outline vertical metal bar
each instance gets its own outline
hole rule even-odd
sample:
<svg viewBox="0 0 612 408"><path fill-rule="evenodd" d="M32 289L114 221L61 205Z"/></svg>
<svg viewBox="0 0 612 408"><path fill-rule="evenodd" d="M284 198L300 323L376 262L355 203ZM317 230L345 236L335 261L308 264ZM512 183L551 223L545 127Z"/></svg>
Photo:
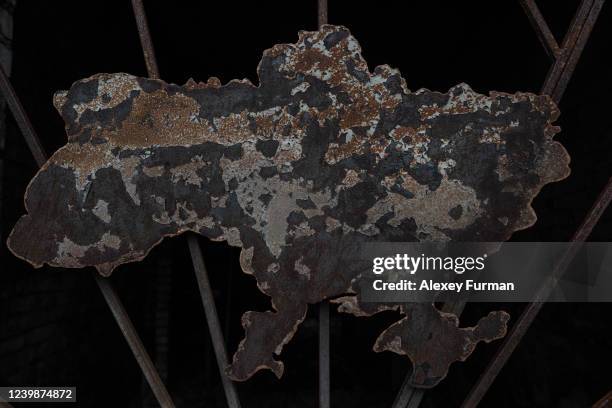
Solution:
<svg viewBox="0 0 612 408"><path fill-rule="evenodd" d="M331 404L330 373L330 310L328 301L324 301L319 304L319 408L329 408ZM328 23L328 5L327 0L318 0L318 26L319 28Z"/></svg>
<svg viewBox="0 0 612 408"><path fill-rule="evenodd" d="M612 200L612 176L571 240L575 244L570 247L555 266L552 276L539 290L533 302L528 305L515 324L492 360L482 374L462 405L466 408L476 407L523 337L552 291L555 286L557 279L561 277L573 259L581 243L586 240Z"/></svg>
<svg viewBox="0 0 612 408"><path fill-rule="evenodd" d="M327 0L318 0L318 27L321 28L321 26L328 23L328 4Z"/></svg>
<svg viewBox="0 0 612 408"><path fill-rule="evenodd" d="M234 384L226 375L225 369L228 365L228 359L224 341L214 299L212 290L209 281L201 250L196 236L190 235L188 238L188 244L199 287L214 350L221 378L228 404L232 408L239 408L240 404Z"/></svg>
<svg viewBox="0 0 612 408"><path fill-rule="evenodd" d="M150 358L127 313L116 292L109 282L107 278L103 278L96 272L94 272L94 277L106 301L130 348L161 407L166 408L173 408L174 405L167 390Z"/></svg>
<svg viewBox="0 0 612 408"><path fill-rule="evenodd" d="M46 155L38 137L31 123L28 118L26 113L1 65L0 67L0 87L3 95L12 113L14 118L18 125L35 160L40 168L46 161Z"/></svg>
<svg viewBox="0 0 612 408"><path fill-rule="evenodd" d="M319 408L330 408L331 404L330 371L330 309L328 301L322 301L319 305ZM318 0L318 8L317 12L318 18L318 26L319 30L324 25L328 23L328 4L327 0Z"/></svg>
<svg viewBox="0 0 612 408"><path fill-rule="evenodd" d="M319 408L330 408L331 403L330 398L330 318L329 301L324 301L319 304Z"/></svg>
<svg viewBox="0 0 612 408"><path fill-rule="evenodd" d="M555 60L558 55L559 55L560 51L559 45L554 37L534 0L519 0L520 3L527 15L538 36L539 39L549 57Z"/></svg>
<svg viewBox="0 0 612 408"><path fill-rule="evenodd" d="M146 66L149 77L155 79L159 79L159 71L150 33L144 8L141 0L132 0L132 6L136 21Z"/></svg>
<svg viewBox="0 0 612 408"><path fill-rule="evenodd" d="M45 163L46 159L46 155L38 137L13 88L0 66L0 82L2 93L6 100L18 124L39 167ZM96 280L114 316L130 346L135 345L142 344L124 308L109 282L102 286L99 284L105 280L96 274ZM139 351L138 347L132 350L142 369L154 393L162 407L173 407L171 400L169 400L168 393L162 382L153 381L155 376L159 378L156 372L153 374L145 372L145 368L148 370L155 369L148 355ZM161 400L158 396L165 397ZM107 296L110 296L110 302Z"/></svg>

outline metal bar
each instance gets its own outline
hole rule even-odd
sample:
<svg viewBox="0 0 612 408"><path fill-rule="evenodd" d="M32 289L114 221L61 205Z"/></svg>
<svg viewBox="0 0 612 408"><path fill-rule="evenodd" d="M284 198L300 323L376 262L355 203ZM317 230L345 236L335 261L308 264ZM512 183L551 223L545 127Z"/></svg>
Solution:
<svg viewBox="0 0 612 408"><path fill-rule="evenodd" d="M319 408L330 408L331 404L330 369L330 307L328 301L322 301L319 305ZM318 8L317 12L318 18L318 26L319 30L324 25L328 23L328 4L327 0L318 0Z"/></svg>
<svg viewBox="0 0 612 408"><path fill-rule="evenodd" d="M566 33L561 46L562 49L567 49L574 46L578 36L580 29L585 22L587 18L589 10L591 9L594 3L594 0L582 0L580 4L578 9L575 14Z"/></svg>
<svg viewBox="0 0 612 408"><path fill-rule="evenodd" d="M559 56L550 68L540 92L543 94L552 95L554 89L565 66L568 52L574 45L581 26L585 23L588 12L591 8L594 0L582 0L577 10L567 31L561 46L561 51Z"/></svg>
<svg viewBox="0 0 612 408"><path fill-rule="evenodd" d="M413 387L410 383L410 372L405 376L405 377L401 387L392 405L392 408L406 408L416 393L421 393L422 395L423 392Z"/></svg>
<svg viewBox="0 0 612 408"><path fill-rule="evenodd" d="M228 404L232 408L239 408L240 404L237 392L234 384L226 375L225 370L228 364L227 352L225 348L225 343L221 329L214 299L203 257L201 249L195 236L188 236L188 244L203 304L210 334L225 394ZM154 78L159 78L159 72L152 42L143 5L141 0L132 0L132 4L137 23L137 25L149 77Z"/></svg>
<svg viewBox="0 0 612 408"><path fill-rule="evenodd" d="M527 15L529 20L534 28L539 39L549 57L555 60L558 56L560 52L560 48L549 27L534 0L519 0L520 3Z"/></svg>
<svg viewBox="0 0 612 408"><path fill-rule="evenodd" d="M155 370L153 365L146 351L142 354L137 347L136 351L132 346L142 344L124 308L116 294L112 289L111 283L106 282L107 292L110 293L112 303L108 299L100 283L104 280L100 276L96 274L96 280L113 314L143 371L147 380L159 402L162 407L174 407L168 396L169 405L165 399L160 399L159 396L166 397L168 393L163 383L152 381L155 377L159 378L156 372L153 374L145 372L145 368ZM18 124L39 167L45 163L46 159L46 155L38 137L13 88L0 67L0 82L3 96L5 97Z"/></svg>
<svg viewBox="0 0 612 408"><path fill-rule="evenodd" d="M148 76L155 79L159 79L159 71L152 41L142 0L132 0L132 6L137 25L142 48L144 55L145 62L148 74Z"/></svg>
<svg viewBox="0 0 612 408"><path fill-rule="evenodd" d="M330 408L331 404L330 369L330 309L328 301L322 301L319 305L319 408ZM318 0L318 26L319 28L328 23L328 4L327 0Z"/></svg>
<svg viewBox="0 0 612 408"><path fill-rule="evenodd" d="M557 104L559 102L572 75L578 60L586 43L605 0L583 0L580 5L573 19L562 44L562 49L555 63L551 66L541 91L542 94L550 95Z"/></svg>
<svg viewBox="0 0 612 408"><path fill-rule="evenodd" d="M318 27L321 28L321 26L328 23L328 1L326 0L318 0Z"/></svg>
<svg viewBox="0 0 612 408"><path fill-rule="evenodd" d="M550 69L542 89L542 93L551 95L555 103L559 102L572 75L575 67L605 0L582 0L563 42L563 50L559 57ZM521 340L541 309L543 300L547 298L556 281L552 278L538 293L534 302L528 305L515 324L494 357L480 377L464 402L462 407L476 407ZM596 201L583 222L572 238L572 242L584 242L600 218L612 197L612 178L608 183ZM561 259L553 272L553 276L557 274L562 274L568 263L573 257L577 248L572 246Z"/></svg>
<svg viewBox="0 0 612 408"><path fill-rule="evenodd" d="M562 44L562 49L556 52L556 59L546 77L541 93L550 95L555 102L559 103L561 99L583 49L586 43L605 0L583 0L580 5L572 21ZM545 36L540 38L548 52L549 47L554 50L550 38L556 43L536 4L531 0L520 0L529 18L536 28L537 34ZM416 389L407 384L409 373L394 403L392 408L417 408L425 391ZM480 400L494 379L496 372L484 389L478 401ZM459 305L456 315L460 315L465 305ZM451 309L456 307L453 305L448 305ZM533 319L537 314L539 308L535 312ZM505 361L499 367L500 371ZM513 352L514 346L508 356ZM525 332L529 325L524 328ZM478 382L475 387L479 386Z"/></svg>
<svg viewBox="0 0 612 408"><path fill-rule="evenodd" d="M239 408L240 404L234 384L225 373L225 369L228 365L228 361L227 354L215 303L206 268L204 262L202 252L196 236L190 235L188 238L188 244L203 304L210 334L221 378L228 404L232 408Z"/></svg>
<svg viewBox="0 0 612 408"><path fill-rule="evenodd" d="M103 278L96 272L93 273L94 277L108 305L128 344L155 396L161 407L166 408L173 408L174 406L169 394L149 356L130 319L116 292L110 283L107 278Z"/></svg>
<svg viewBox="0 0 612 408"><path fill-rule="evenodd" d="M552 276L539 290L533 302L528 305L510 331L504 342L479 379L462 405L464 408L476 407L521 340L532 323L556 284L557 279L563 274L574 257L581 243L586 240L612 200L612 176L571 240L575 244L570 247L555 266Z"/></svg>
<svg viewBox="0 0 612 408"><path fill-rule="evenodd" d="M3 95L12 113L14 118L18 125L35 160L39 167L43 165L46 161L46 155L39 139L31 123L28 118L26 113L1 65L0 67L0 87Z"/></svg>
<svg viewBox="0 0 612 408"><path fill-rule="evenodd" d="M609 392L603 397L594 404L592 408L608 408L612 407L612 391Z"/></svg>
<svg viewBox="0 0 612 408"><path fill-rule="evenodd" d="M580 31L574 46L569 53L565 66L555 87L551 95L554 101L559 101L560 100L566 88L573 73L584 48L602 8L605 0L596 0L591 8L587 18Z"/></svg>
<svg viewBox="0 0 612 408"><path fill-rule="evenodd" d="M330 313L329 302L324 301L319 304L319 408L330 408L331 403L330 388Z"/></svg>
<svg viewBox="0 0 612 408"><path fill-rule="evenodd" d="M421 389L417 389L414 393L407 406L407 408L418 408L420 404L421 403L425 393L425 391Z"/></svg>

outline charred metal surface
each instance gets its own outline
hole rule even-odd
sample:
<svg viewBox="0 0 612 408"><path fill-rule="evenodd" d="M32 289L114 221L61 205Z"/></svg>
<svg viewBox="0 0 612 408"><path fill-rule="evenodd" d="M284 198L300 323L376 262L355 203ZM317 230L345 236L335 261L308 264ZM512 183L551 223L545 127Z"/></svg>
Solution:
<svg viewBox="0 0 612 408"><path fill-rule="evenodd" d="M282 376L283 364L275 358L296 331L310 303L340 296L341 310L359 315L369 315L392 307L406 316L381 334L374 348L407 355L415 365L414 385L431 386L444 377L451 362L466 359L478 341L489 341L504 335L508 315L494 311L472 328L459 328L456 317L438 311L431 305L361 305L350 290L362 267L353 262L361 241L505 241L515 231L532 225L536 219L530 203L543 185L567 177L569 157L561 145L551 139L559 129L552 125L559 112L549 97L523 93L479 95L463 83L444 93L408 90L399 72L383 64L370 72L356 41L344 27L324 26L318 32L301 32L297 44L277 45L265 52L258 68L260 85L235 80L223 85L213 77L206 83L189 82L183 86L121 74L101 74L76 82L69 91L58 92L53 102L65 121L69 142L52 156L28 186L25 201L28 214L20 219L9 238L9 247L18 256L37 266L82 267L92 265L107 276L119 264L140 260L165 237L191 231L241 247L241 266L246 273L253 274L261 291L273 298L271 312L246 312L241 321L246 332L227 374L242 381L264 367Z"/></svg>
<svg viewBox="0 0 612 408"><path fill-rule="evenodd" d="M464 361L471 354L478 342L483 341L488 342L506 336L506 324L510 317L506 312L500 311L491 312L485 317L481 318L475 327L459 328L459 319L455 314L439 311L432 303L411 303L399 305L395 307L376 305L369 303L360 304L355 295L332 300L333 303L340 303L339 310L359 316L367 316L392 308L400 311L405 317L387 328L378 338L374 346L376 352L389 351L408 356L413 364L410 381L414 387L431 388L446 376L451 362Z"/></svg>

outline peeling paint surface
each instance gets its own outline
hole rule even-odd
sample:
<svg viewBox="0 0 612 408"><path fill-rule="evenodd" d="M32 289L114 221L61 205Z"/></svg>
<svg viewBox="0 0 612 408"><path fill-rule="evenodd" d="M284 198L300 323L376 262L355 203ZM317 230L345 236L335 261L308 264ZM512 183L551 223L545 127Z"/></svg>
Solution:
<svg viewBox="0 0 612 408"><path fill-rule="evenodd" d="M164 238L189 231L242 248L240 260L244 272L255 275L260 290L272 298L272 311L245 313L241 319L246 333L227 372L234 380L245 380L261 369L270 369L280 378L284 364L275 358L303 321L309 304L335 297L341 311L365 317L392 308L405 316L382 333L373 349L407 355L415 368L412 379L415 386L432 387L445 376L452 362L465 360L479 341L490 341L505 335L508 314L493 311L471 328L460 328L458 319L427 304L361 304L351 290L362 269L351 263L363 241L504 241L537 220L530 203L544 185L567 177L569 158L563 147L552 139L558 128L552 125L560 113L550 98L526 93L481 95L462 83L443 93L426 90L410 91L398 70L385 65L369 70L357 42L346 28L328 25L315 32L300 32L297 43L277 45L265 51L258 68L259 86L239 79L223 85L215 77L202 84L191 80L182 86L125 74L100 74L75 82L69 90L55 93L54 104L66 123L68 142L49 159L28 186L25 199L27 213L16 224L7 243L14 254L36 266L94 267L107 276L120 264L140 260Z"/></svg>

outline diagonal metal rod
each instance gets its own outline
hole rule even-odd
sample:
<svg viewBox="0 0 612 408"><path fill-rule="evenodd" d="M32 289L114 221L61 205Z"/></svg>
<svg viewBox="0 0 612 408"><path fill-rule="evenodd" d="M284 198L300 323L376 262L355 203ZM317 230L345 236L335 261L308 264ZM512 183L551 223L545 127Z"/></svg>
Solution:
<svg viewBox="0 0 612 408"><path fill-rule="evenodd" d="M46 155L38 137L30 121L11 84L2 67L0 67L0 87L3 95L11 111L14 118L18 125L35 160L40 168L46 161Z"/></svg>
<svg viewBox="0 0 612 408"><path fill-rule="evenodd" d="M168 393L144 347L120 300L114 291L110 283L96 274L96 281L106 300L112 313L141 368L153 392L161 406L170 408L174 407ZM20 101L1 67L0 68L0 79L2 92L22 132L39 167L45 163L46 156L39 139Z"/></svg>
<svg viewBox="0 0 612 408"><path fill-rule="evenodd" d="M603 397L594 404L592 408L608 408L612 406L612 391L610 391Z"/></svg>
<svg viewBox="0 0 612 408"><path fill-rule="evenodd" d="M188 235L187 241L203 304L213 347L228 406L232 408L240 408L240 403L234 383L227 376L225 370L228 365L228 357L215 303L201 249L195 235ZM142 0L131 0L145 59L148 75L152 78L160 78L156 59Z"/></svg>
<svg viewBox="0 0 612 408"><path fill-rule="evenodd" d="M583 0L569 28L564 40L562 53L549 72L543 88L542 93L549 94L555 102L559 102L573 73L575 67L600 12L605 0ZM522 313L499 349L468 395L462 406L470 408L477 406L531 325L557 280L552 279L540 289L533 303L530 303ZM612 177L602 191L590 210L585 219L572 238L571 242L581 243L585 241L609 204L612 197ZM553 277L561 275L575 254L577 246L571 246L558 263L553 272Z"/></svg>
<svg viewBox="0 0 612 408"><path fill-rule="evenodd" d="M405 377L403 381L402 385L392 405L392 408L402 408L411 407L414 405L410 403L414 400L418 399L417 407L424 394L422 390L416 388L411 385L410 380L411 376L409 371Z"/></svg>
<svg viewBox="0 0 612 408"><path fill-rule="evenodd" d="M528 17L530 22L534 28L539 39L550 58L554 60L557 58L560 52L560 48L554 36L550 30L549 27L534 0L519 0L520 3Z"/></svg>
<svg viewBox="0 0 612 408"><path fill-rule="evenodd" d="M122 333L139 365L157 400L162 408L174 408L173 402L141 340L115 290L107 278L103 278L96 271L93 274L97 284L101 291L107 304L111 310L116 321L120 328Z"/></svg>
<svg viewBox="0 0 612 408"><path fill-rule="evenodd" d="M159 79L159 71L153 45L143 4L141 0L132 0L132 6L137 25L139 35L144 56L146 66L149 77L155 79Z"/></svg>
<svg viewBox="0 0 612 408"><path fill-rule="evenodd" d="M562 49L559 56L551 67L541 90L542 94L550 95L557 104L560 100L572 75L594 25L598 17L605 0L583 0L580 5L578 10L574 17L562 44Z"/></svg>
<svg viewBox="0 0 612 408"><path fill-rule="evenodd" d="M572 48L568 48L569 54L565 67L551 95L554 100L559 100L563 94L571 77L581 55L585 45L599 16L605 0L595 0L584 23L583 23L573 47Z"/></svg>
<svg viewBox="0 0 612 408"><path fill-rule="evenodd" d="M478 381L462 405L466 408L476 407L521 340L541 309L544 303L554 289L557 281L563 274L575 256L582 242L586 240L612 200L612 176L574 236L571 240L572 244L555 266L551 277L538 291L533 302L528 305L512 328L501 347L480 377Z"/></svg>
<svg viewBox="0 0 612 408"><path fill-rule="evenodd" d="M544 81L541 93L550 95L557 105L560 101L586 43L605 0L583 0L580 5L572 21L562 44L563 48L556 53L556 58ZM425 391L410 386L409 381L410 373L408 373L392 406L394 408L415 408L419 406ZM532 0L519 0L540 36L540 31L547 37L550 31L539 10ZM554 49L553 44L550 39L540 37L546 49ZM444 306L452 309L458 307L455 312L459 317L465 304L452 305ZM554 37L550 34L552 41L556 44ZM523 329L527 331L528 326ZM535 23L532 19L536 19Z"/></svg>
<svg viewBox="0 0 612 408"><path fill-rule="evenodd" d="M240 402L234 384L226 375L225 369L228 365L228 357L215 303L201 249L196 236L189 235L188 240L188 244L194 268L196 272L196 276L205 312L214 351L219 369L229 408L240 408Z"/></svg>

